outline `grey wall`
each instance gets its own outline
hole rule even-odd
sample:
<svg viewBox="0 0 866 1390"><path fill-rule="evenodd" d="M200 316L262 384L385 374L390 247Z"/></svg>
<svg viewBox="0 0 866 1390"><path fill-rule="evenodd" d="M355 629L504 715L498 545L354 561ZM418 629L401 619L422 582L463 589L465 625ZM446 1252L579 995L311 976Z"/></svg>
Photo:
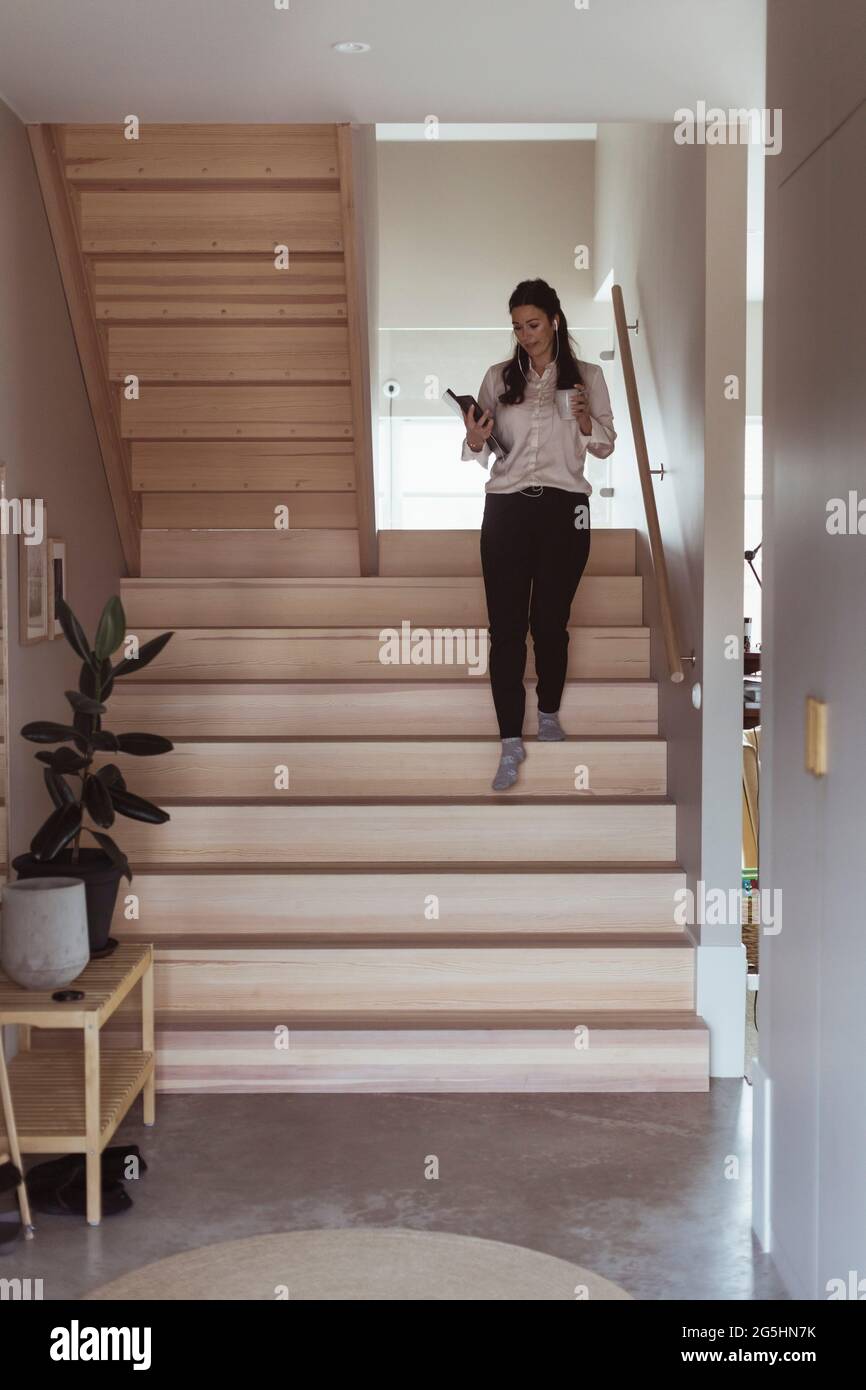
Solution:
<svg viewBox="0 0 866 1390"><path fill-rule="evenodd" d="M866 240L866 13L861 0L828 0L819 8L804 0L769 0L767 105L783 109L784 149L767 167L764 394L765 440L764 685L768 711L761 750L761 882L783 893L783 930L761 940L760 1053L756 1084L756 1226L794 1297L827 1298L827 1280L866 1276L866 1110L863 1075L866 1052L866 866L864 818L866 775L866 535L828 535L827 500L866 494L864 362L866 358L863 251ZM829 773L819 781L804 771L804 700L811 694L829 705Z"/></svg>
<svg viewBox="0 0 866 1390"><path fill-rule="evenodd" d="M118 590L118 577L126 572L63 291L25 129L15 114L0 101L0 357L4 365L0 380L0 457L7 467L7 496L44 499L50 536L66 540L70 602L91 636L106 598ZM63 689L76 688L80 663L63 638L22 647L18 639L18 537L7 538L9 624L10 830L12 855L26 851L32 836L52 807L30 744L18 737L20 726L36 718L62 719L69 712Z"/></svg>

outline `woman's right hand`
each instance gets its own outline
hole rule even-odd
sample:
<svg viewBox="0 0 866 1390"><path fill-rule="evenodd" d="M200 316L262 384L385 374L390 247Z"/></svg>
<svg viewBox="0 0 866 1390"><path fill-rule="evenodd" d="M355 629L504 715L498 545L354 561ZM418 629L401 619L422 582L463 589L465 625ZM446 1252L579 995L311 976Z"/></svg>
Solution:
<svg viewBox="0 0 866 1390"><path fill-rule="evenodd" d="M480 452L493 430L494 421L491 412L485 409L479 420L475 419L475 406L470 406L465 418L467 433L467 439L470 449L476 452Z"/></svg>

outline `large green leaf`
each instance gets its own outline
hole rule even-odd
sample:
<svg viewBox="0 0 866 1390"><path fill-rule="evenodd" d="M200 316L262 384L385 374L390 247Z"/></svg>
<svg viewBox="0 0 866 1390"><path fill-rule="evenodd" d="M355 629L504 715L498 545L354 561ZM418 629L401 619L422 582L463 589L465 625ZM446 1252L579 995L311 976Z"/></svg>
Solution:
<svg viewBox="0 0 866 1390"><path fill-rule="evenodd" d="M105 730L97 730L91 735L91 739L93 747L102 751L118 751L119 748L118 737L112 733Z"/></svg>
<svg viewBox="0 0 866 1390"><path fill-rule="evenodd" d="M97 771L93 774L102 781L106 787L117 786L122 790L126 790L126 783L118 766L112 763L102 765Z"/></svg>
<svg viewBox="0 0 866 1390"><path fill-rule="evenodd" d="M112 862L122 871L122 875L132 882L133 875L127 858L110 836L86 827L88 831L96 840L109 856Z"/></svg>
<svg viewBox="0 0 866 1390"><path fill-rule="evenodd" d="M70 803L56 809L32 839L30 846L31 853L39 860L51 860L76 834L81 827L82 811L80 805Z"/></svg>
<svg viewBox="0 0 866 1390"><path fill-rule="evenodd" d="M93 698L76 691L66 690L64 694L75 712L79 712L91 714L100 714L106 712L106 706Z"/></svg>
<svg viewBox="0 0 866 1390"><path fill-rule="evenodd" d="M171 741L161 736L138 732L127 732L116 735L118 750L138 756L152 756L172 751L174 746Z"/></svg>
<svg viewBox="0 0 866 1390"><path fill-rule="evenodd" d="M170 820L169 813L152 803L112 784L109 788L112 801L117 812L129 818L151 824L161 824Z"/></svg>
<svg viewBox="0 0 866 1390"><path fill-rule="evenodd" d="M82 660L96 669L97 662L94 654L90 648L86 634L66 601L60 597L56 598L56 612L64 634L67 640Z"/></svg>
<svg viewBox="0 0 866 1390"><path fill-rule="evenodd" d="M44 780L55 807L61 807L68 804L78 804L78 800L75 794L62 775L50 767L45 767L43 774Z"/></svg>
<svg viewBox="0 0 866 1390"><path fill-rule="evenodd" d="M70 774L78 772L87 765L88 759L70 748L63 746L52 751L41 751L36 754L35 758L45 763L57 773Z"/></svg>
<svg viewBox="0 0 866 1390"><path fill-rule="evenodd" d="M115 813L110 793L103 780L95 776L91 776L86 779L83 795L84 804L92 820L101 827L108 828L114 823Z"/></svg>
<svg viewBox="0 0 866 1390"><path fill-rule="evenodd" d="M139 650L138 659L126 658L113 667L113 676L117 677L142 669L152 661L162 650L174 633L170 631L158 636L145 643Z"/></svg>
<svg viewBox="0 0 866 1390"><path fill-rule="evenodd" d="M124 612L120 598L113 594L106 602L98 624L94 646L94 653L100 662L115 652L122 642L126 631L126 621Z"/></svg>
<svg viewBox="0 0 866 1390"><path fill-rule="evenodd" d="M21 735L31 741L39 743L53 743L73 741L78 743L80 735L76 728L49 721L35 721L22 726Z"/></svg>

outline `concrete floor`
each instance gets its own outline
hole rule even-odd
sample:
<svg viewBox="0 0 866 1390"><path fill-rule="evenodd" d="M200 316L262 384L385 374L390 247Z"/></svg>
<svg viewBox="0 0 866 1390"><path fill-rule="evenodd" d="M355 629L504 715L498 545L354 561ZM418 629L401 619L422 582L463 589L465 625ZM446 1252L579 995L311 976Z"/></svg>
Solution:
<svg viewBox="0 0 866 1390"><path fill-rule="evenodd" d="M157 1096L157 1127L147 1130L138 1122L139 1104L119 1136L140 1145L150 1171L128 1185L135 1207L90 1229L82 1218L40 1216L36 1238L0 1260L0 1277L42 1277L45 1299L74 1298L142 1264L192 1248L258 1233L321 1227L401 1227L454 1232L523 1245L590 1267L642 1300L773 1300L787 1297L767 1258L758 1252L750 1231L751 1088L743 1080L719 1080L707 1094L561 1095ZM439 1158L439 1180L424 1179L428 1155ZM731 1155L739 1159L740 1177L724 1176Z"/></svg>

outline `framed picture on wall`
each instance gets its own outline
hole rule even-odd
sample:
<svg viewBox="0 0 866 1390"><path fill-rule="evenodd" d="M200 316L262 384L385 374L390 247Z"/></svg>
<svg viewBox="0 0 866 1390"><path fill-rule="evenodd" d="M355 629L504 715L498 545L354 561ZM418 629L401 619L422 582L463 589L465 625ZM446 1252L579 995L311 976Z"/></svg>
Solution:
<svg viewBox="0 0 866 1390"><path fill-rule="evenodd" d="M48 635L50 639L62 635L62 627L57 616L56 607L56 598L62 598L68 601L66 547L64 540L50 538L48 544L48 577L49 587L48 610L49 614Z"/></svg>
<svg viewBox="0 0 866 1390"><path fill-rule="evenodd" d="M25 534L19 534L19 639L21 644L29 645L49 638L49 544L47 536L47 511L43 506L43 536L40 544L27 544Z"/></svg>

